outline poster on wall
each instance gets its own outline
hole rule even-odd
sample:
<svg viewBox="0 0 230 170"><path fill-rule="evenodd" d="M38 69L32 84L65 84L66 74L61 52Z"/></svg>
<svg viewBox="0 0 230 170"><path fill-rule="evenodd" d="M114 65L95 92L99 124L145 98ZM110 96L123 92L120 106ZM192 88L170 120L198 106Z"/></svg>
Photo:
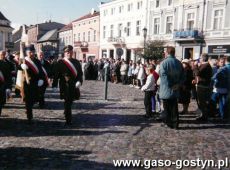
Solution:
<svg viewBox="0 0 230 170"><path fill-rule="evenodd" d="M3 50L3 34L4 33L0 32L0 50Z"/></svg>
<svg viewBox="0 0 230 170"><path fill-rule="evenodd" d="M214 54L218 54L216 55L221 54L225 54L230 53L230 45L210 45L212 46L208 46L208 53Z"/></svg>

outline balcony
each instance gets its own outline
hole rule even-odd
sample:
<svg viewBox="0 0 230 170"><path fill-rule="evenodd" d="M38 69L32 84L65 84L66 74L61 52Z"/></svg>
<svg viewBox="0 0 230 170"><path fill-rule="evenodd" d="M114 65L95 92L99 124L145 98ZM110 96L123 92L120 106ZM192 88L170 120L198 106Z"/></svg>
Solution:
<svg viewBox="0 0 230 170"><path fill-rule="evenodd" d="M88 42L84 41L75 41L74 43L74 47L87 48L88 48Z"/></svg>
<svg viewBox="0 0 230 170"><path fill-rule="evenodd" d="M184 41L195 40L199 40L203 39L203 35L201 31L195 29L193 30L185 30L175 31L174 34L174 40L177 41Z"/></svg>

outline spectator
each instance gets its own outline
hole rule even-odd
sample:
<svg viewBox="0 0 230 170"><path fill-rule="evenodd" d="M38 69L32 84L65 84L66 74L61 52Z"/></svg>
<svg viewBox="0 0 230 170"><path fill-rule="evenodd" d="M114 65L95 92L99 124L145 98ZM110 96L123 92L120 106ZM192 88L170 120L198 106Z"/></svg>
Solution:
<svg viewBox="0 0 230 170"><path fill-rule="evenodd" d="M179 96L179 88L181 85L183 81L183 67L180 61L175 58L175 48L173 47L168 47L167 50L166 54L167 58L161 63L160 68L160 79L161 77L160 85L160 98L163 99L163 103L165 114L165 118L164 122L168 127L173 128L178 128L179 120L178 109L178 105L177 100Z"/></svg>
<svg viewBox="0 0 230 170"><path fill-rule="evenodd" d="M130 87L134 87L135 86L136 78L135 72L136 68L136 63L133 63L132 68L132 83L131 81L132 85L131 83Z"/></svg>
<svg viewBox="0 0 230 170"><path fill-rule="evenodd" d="M132 85L132 80L133 74L134 66L132 61L130 61L128 69L128 84L131 85Z"/></svg>
<svg viewBox="0 0 230 170"><path fill-rule="evenodd" d="M139 70L140 72L140 64L141 63L137 62L136 67L134 71L134 76L135 80L134 81L137 89L138 87L139 89L139 83L137 78L138 76Z"/></svg>
<svg viewBox="0 0 230 170"><path fill-rule="evenodd" d="M182 110L181 114L187 114L191 96L192 83L193 77L193 73L190 65L190 61L188 59L184 59L182 62L182 63L184 70L184 77L185 79L181 88L180 87L180 92L179 103L183 104L183 112Z"/></svg>
<svg viewBox="0 0 230 170"><path fill-rule="evenodd" d="M227 62L226 66L223 67L218 70L216 74L212 78L214 82L214 88L212 96L212 98L211 98L213 102L217 102L218 99L219 101L219 110L220 118L223 120L227 118L228 114L227 112L230 110L227 110L227 97L229 92L230 80L230 63L230 58L228 55Z"/></svg>
<svg viewBox="0 0 230 170"><path fill-rule="evenodd" d="M196 73L197 92L197 96L198 106L202 113L200 114L202 115L197 118L198 121L203 121L207 120L209 111L209 103L211 96L211 79L213 72L213 70L211 66L208 61L208 57L210 57L206 54L202 54L200 61L200 66L199 66L197 71L195 71Z"/></svg>
<svg viewBox="0 0 230 170"><path fill-rule="evenodd" d="M138 82L138 88L141 88L144 84L144 80L146 79L146 75L145 71L144 66L143 64L140 64L140 68L137 76Z"/></svg>
<svg viewBox="0 0 230 170"><path fill-rule="evenodd" d="M98 60L96 58L93 63L94 65L93 78L93 80L97 80L98 78L98 73L99 69L98 66L99 68L98 64Z"/></svg>
<svg viewBox="0 0 230 170"><path fill-rule="evenodd" d="M155 87L155 82L153 74L152 75L153 70L152 66L150 66L146 68L146 72L148 76L147 79L146 84L144 86L143 85L141 89L144 93L145 91L144 103L146 112L145 116L146 118L150 118L152 115L152 107L151 100L154 93Z"/></svg>
<svg viewBox="0 0 230 170"><path fill-rule="evenodd" d="M126 61L123 60L122 63L120 70L122 83L124 86L127 82L127 79L128 65L126 62Z"/></svg>
<svg viewBox="0 0 230 170"><path fill-rule="evenodd" d="M102 78L103 74L104 63L102 59L101 58L98 64L98 80L103 80L103 76Z"/></svg>

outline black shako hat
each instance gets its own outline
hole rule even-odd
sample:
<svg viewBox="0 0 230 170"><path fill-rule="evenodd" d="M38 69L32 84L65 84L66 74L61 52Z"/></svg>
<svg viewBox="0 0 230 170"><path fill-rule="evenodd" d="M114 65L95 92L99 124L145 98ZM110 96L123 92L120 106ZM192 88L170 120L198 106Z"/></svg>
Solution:
<svg viewBox="0 0 230 170"><path fill-rule="evenodd" d="M64 47L63 50L64 52L68 52L73 51L73 46L69 45L68 45Z"/></svg>
<svg viewBox="0 0 230 170"><path fill-rule="evenodd" d="M26 51L28 51L35 52L35 48L33 44L29 44L31 45L26 46Z"/></svg>

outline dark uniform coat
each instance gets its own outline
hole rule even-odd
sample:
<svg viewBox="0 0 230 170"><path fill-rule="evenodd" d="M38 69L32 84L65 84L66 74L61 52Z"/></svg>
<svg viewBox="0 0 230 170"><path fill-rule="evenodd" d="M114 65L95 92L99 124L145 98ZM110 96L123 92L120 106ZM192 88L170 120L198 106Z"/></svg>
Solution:
<svg viewBox="0 0 230 170"><path fill-rule="evenodd" d="M33 103L37 101L38 99L38 91L39 93L38 86L38 82L40 79L44 80L44 76L45 76L42 69L41 64L39 60L35 58L32 59L32 60L37 67L39 71L39 72L37 75L29 66L27 72L28 73L29 81L31 83L27 84L26 79L24 79L23 84L24 87L25 101L28 101Z"/></svg>
<svg viewBox="0 0 230 170"><path fill-rule="evenodd" d="M76 90L75 86L78 81L82 83L83 81L83 74L80 62L77 60L72 58L68 60L74 65L74 66L77 72L77 77L75 77L71 71L66 65L63 61L64 60L59 60L57 64L56 65L57 69L54 70L57 70L54 77L53 87L57 87L58 81L59 79L60 94L60 98L65 100L72 101L76 100Z"/></svg>
<svg viewBox="0 0 230 170"><path fill-rule="evenodd" d="M6 100L6 92L5 94L6 89L11 89L12 87L12 83L11 68L9 64L4 60L0 60L0 71L1 71L3 75L5 80L4 82L0 82L0 105L4 106L3 105L5 104Z"/></svg>

